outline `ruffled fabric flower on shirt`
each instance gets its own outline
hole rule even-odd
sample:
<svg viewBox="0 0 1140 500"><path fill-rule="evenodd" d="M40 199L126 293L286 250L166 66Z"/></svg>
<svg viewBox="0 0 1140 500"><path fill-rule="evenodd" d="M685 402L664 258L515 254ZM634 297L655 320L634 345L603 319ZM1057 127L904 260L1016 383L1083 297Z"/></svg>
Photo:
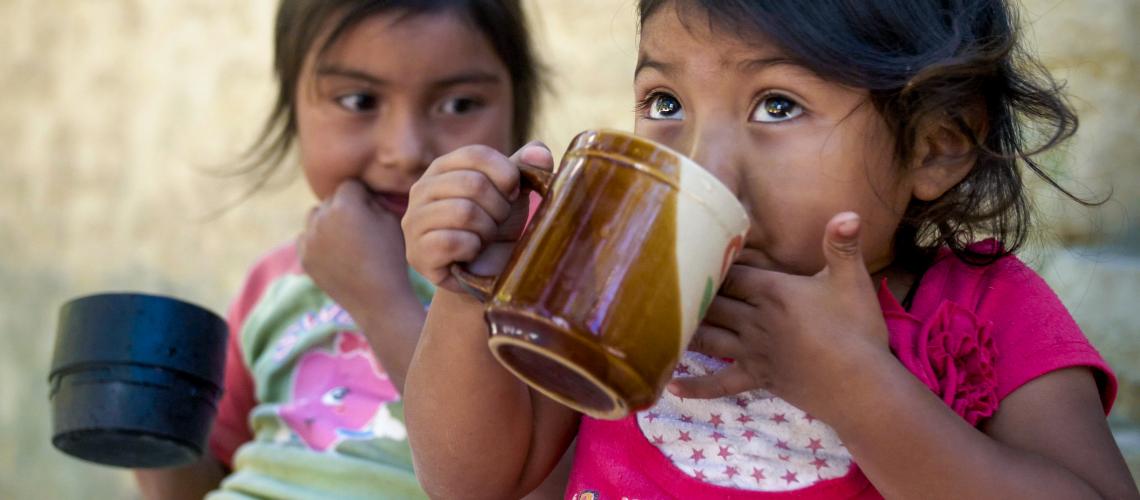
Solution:
<svg viewBox="0 0 1140 500"><path fill-rule="evenodd" d="M980 322L972 312L953 302L944 301L932 315L923 322L900 308L884 311L890 333L890 348L905 367L938 396L956 413L972 425L993 415L999 404L996 394L997 381L994 367L996 352L991 335L992 322Z"/></svg>

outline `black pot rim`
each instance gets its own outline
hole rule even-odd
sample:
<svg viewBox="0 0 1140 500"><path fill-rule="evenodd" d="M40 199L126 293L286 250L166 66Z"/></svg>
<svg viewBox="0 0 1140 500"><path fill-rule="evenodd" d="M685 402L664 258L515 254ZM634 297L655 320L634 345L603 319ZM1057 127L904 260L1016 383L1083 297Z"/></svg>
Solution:
<svg viewBox="0 0 1140 500"><path fill-rule="evenodd" d="M221 384L224 371L228 326L225 320L205 307L175 297L135 292L106 292L80 296L64 302L60 308L56 339L49 375L49 383L57 373L93 364L129 364L152 365Z"/></svg>

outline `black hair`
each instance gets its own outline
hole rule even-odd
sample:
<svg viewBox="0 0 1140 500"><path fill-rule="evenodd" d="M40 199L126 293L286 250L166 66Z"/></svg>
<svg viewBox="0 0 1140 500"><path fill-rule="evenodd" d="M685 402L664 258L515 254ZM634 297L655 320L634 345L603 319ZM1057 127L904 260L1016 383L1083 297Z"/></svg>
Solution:
<svg viewBox="0 0 1140 500"><path fill-rule="evenodd" d="M512 92L513 107L511 140L514 148L521 147L530 135L537 110L541 83L540 65L533 50L524 12L518 0L281 0L277 11L274 38L274 68L279 90L273 108L263 123L259 134L234 171L238 175L248 174L257 178L251 192L265 185L291 150L297 134L296 95L306 57L314 49L322 53L330 48L345 34L361 22L373 15L396 11L406 15L454 12L471 22L487 39L496 55L508 70Z"/></svg>
<svg viewBox="0 0 1140 500"><path fill-rule="evenodd" d="M1007 0L639 0L640 24L665 5L672 4L680 14L703 13L709 24L744 37L760 34L783 50L792 61L828 81L869 90L871 101L890 127L896 144L895 159L900 167L910 164L922 125L947 119L973 142L977 162L963 180L940 197L928 202L912 199L894 238L895 262L915 272L926 268L943 244L968 263L983 265L1016 251L1028 240L1031 221L1030 201L1021 174L1022 165L1073 200L1085 205L1099 204L1080 199L1058 184L1034 157L1074 135L1079 121L1062 92L1063 88L1019 42L1016 12ZM984 236L996 237L1002 244L992 251L972 249L969 244Z"/></svg>

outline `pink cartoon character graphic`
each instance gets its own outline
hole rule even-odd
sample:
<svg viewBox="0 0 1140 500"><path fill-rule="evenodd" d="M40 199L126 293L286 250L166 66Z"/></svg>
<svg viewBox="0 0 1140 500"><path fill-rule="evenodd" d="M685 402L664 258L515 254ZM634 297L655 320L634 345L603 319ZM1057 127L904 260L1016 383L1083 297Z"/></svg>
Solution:
<svg viewBox="0 0 1140 500"><path fill-rule="evenodd" d="M364 439L384 437L402 440L406 438L406 431L402 422L392 416L386 404L401 399L388 376L378 365L366 340L362 335L352 332L338 332L335 352L315 351L305 354L299 362L295 372L291 400L279 410L280 417L311 449L326 451L343 439Z"/></svg>

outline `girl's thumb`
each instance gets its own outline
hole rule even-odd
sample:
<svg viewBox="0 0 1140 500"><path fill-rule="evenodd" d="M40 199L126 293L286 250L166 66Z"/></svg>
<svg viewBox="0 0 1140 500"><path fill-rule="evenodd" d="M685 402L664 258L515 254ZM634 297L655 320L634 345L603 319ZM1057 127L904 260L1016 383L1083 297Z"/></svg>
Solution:
<svg viewBox="0 0 1140 500"><path fill-rule="evenodd" d="M554 162L553 156L549 148L543 143L539 141L532 141L521 148L518 152L518 160L523 163L546 170L553 170Z"/></svg>
<svg viewBox="0 0 1140 500"><path fill-rule="evenodd" d="M829 274L849 277L861 272L866 272L860 248L859 236L861 229L861 219L855 212L843 212L834 216L826 226L823 244L823 250Z"/></svg>

